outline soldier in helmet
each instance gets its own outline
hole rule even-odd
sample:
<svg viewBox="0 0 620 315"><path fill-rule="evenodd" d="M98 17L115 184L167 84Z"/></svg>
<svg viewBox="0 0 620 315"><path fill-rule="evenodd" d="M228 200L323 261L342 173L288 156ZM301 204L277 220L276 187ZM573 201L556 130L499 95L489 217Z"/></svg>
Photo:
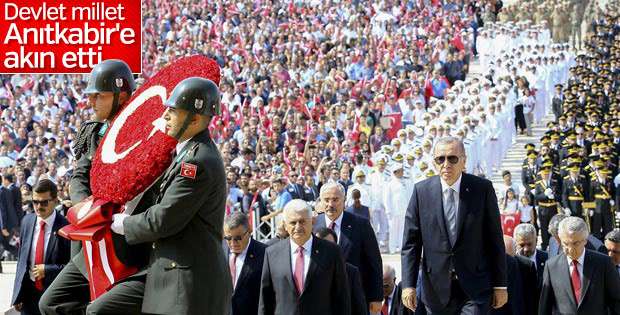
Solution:
<svg viewBox="0 0 620 315"><path fill-rule="evenodd" d="M117 214L113 216L112 231L125 237L129 244L148 243L152 248L148 272L143 290L142 312L153 314L228 314L231 303L232 281L224 253L221 249L222 232L226 198L226 176L222 158L209 133L208 127L213 117L220 114L220 91L215 83L203 78L191 77L178 84L165 104L166 133L178 140L175 159L162 176L155 204L142 213L135 215Z"/></svg>
<svg viewBox="0 0 620 315"><path fill-rule="evenodd" d="M108 123L113 120L120 110L129 100L136 87L132 72L125 62L113 59L104 61L93 67L85 93L88 95L89 104L94 108L94 120L86 122L81 127L73 147L77 163L70 182L70 193L71 201L75 205L91 195L90 182L90 175L91 163L100 141L108 127ZM143 286L144 276L129 277L122 282L117 284L109 291L90 304L89 287L87 269L81 242L72 241L71 260L63 269L56 279L44 293L39 304L42 314L70 314L87 312L102 313L100 312L131 314L140 314L140 306L128 306L122 302L126 296L132 293L134 286ZM142 270L148 262L149 246L129 246L123 237L113 236L117 257L125 264ZM138 213L143 211L151 205L153 201L152 192L145 192L133 213ZM102 305L107 305L103 310Z"/></svg>

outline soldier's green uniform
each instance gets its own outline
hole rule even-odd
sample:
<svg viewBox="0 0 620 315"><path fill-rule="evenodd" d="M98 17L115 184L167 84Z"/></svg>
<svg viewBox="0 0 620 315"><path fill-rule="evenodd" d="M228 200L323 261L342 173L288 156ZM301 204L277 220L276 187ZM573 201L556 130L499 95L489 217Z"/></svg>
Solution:
<svg viewBox="0 0 620 315"><path fill-rule="evenodd" d="M130 244L148 243L153 248L144 291L143 312L153 314L229 314L231 302L232 284L226 260L221 247L226 195L226 179L223 161L216 146L210 137L208 128L186 141L163 176L156 204L141 214L126 217L123 223L124 236ZM190 78L178 83L165 106L189 111L193 115L197 114L212 116L219 113L220 100L218 87L211 81L200 78Z"/></svg>

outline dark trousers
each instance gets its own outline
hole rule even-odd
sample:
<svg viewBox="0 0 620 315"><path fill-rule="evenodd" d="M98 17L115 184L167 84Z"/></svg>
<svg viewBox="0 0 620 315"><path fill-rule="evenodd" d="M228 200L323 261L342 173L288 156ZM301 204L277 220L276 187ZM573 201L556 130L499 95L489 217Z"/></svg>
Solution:
<svg viewBox="0 0 620 315"><path fill-rule="evenodd" d="M603 209L597 209L592 217L591 226L591 233L596 237L601 240L603 240L604 236L613 229L615 219L611 212L611 209L608 207L600 207Z"/></svg>
<svg viewBox="0 0 620 315"><path fill-rule="evenodd" d="M453 280L451 284L450 300L444 309L439 311L434 311L427 307L425 312L429 315L488 315L490 308L490 299L485 303L477 303L469 299L463 290L458 280Z"/></svg>
<svg viewBox="0 0 620 315"><path fill-rule="evenodd" d="M80 272L73 262L69 262L46 291L41 298L39 305L42 314L99 314L141 314L144 291L145 276L140 276L132 277L117 284L107 292L89 304L90 298L90 293L88 281Z"/></svg>
<svg viewBox="0 0 620 315"><path fill-rule="evenodd" d="M21 315L37 315L41 314L39 310L38 304L40 299L43 292L36 289L27 273L22 282L22 287L19 299L20 303L22 303Z"/></svg>
<svg viewBox="0 0 620 315"><path fill-rule="evenodd" d="M519 104L514 107L515 117L515 128L520 130L522 132L527 128L525 118L523 111L523 104Z"/></svg>
<svg viewBox="0 0 620 315"><path fill-rule="evenodd" d="M548 229L549 223L551 219L557 212L556 207L544 207L540 206L538 210L538 218L540 222L540 228L542 241L541 246L542 249L545 250L547 249L549 243L550 235Z"/></svg>

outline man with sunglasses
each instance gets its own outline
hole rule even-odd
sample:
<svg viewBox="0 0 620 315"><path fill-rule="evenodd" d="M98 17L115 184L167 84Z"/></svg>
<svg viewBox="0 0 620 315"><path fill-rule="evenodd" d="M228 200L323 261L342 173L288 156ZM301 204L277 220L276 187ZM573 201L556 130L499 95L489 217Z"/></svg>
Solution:
<svg viewBox="0 0 620 315"><path fill-rule="evenodd" d="M234 212L227 217L224 222L224 239L226 243L224 250L228 258L229 268L231 275L233 289L232 300L232 311L231 315L242 314L257 314L260 294L260 285L263 265L263 261L266 245L253 239L252 240L248 216L241 212Z"/></svg>
<svg viewBox="0 0 620 315"><path fill-rule="evenodd" d="M43 179L34 187L32 201L35 212L24 215L20 232L22 238L16 272L12 301L15 309L23 314L40 314L38 303L43 293L51 284L70 259L70 241L57 235L58 230L68 224L66 218L54 210L58 201L57 196L58 192L55 184L47 179Z"/></svg>
<svg viewBox="0 0 620 315"><path fill-rule="evenodd" d="M405 306L413 311L417 307L416 286L420 274L423 288L421 296L428 314L487 314L490 308L499 308L507 302L507 283L505 250L500 222L498 205L495 192L490 181L465 173L466 157L463 142L455 137L445 137L438 140L433 153L434 166L439 174L416 184L410 199L406 215L402 249L402 299Z"/></svg>

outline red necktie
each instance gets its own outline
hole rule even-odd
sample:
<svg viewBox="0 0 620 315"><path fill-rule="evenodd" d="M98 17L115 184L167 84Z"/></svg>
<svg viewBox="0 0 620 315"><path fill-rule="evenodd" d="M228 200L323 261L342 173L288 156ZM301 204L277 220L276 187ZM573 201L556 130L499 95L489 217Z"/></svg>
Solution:
<svg viewBox="0 0 620 315"><path fill-rule="evenodd" d="M237 254L235 253L231 253L229 259L229 266L231 274L233 289L235 288L236 282L236 262Z"/></svg>
<svg viewBox="0 0 620 315"><path fill-rule="evenodd" d="M300 296L303 291L304 285L304 277L303 279L304 271L304 257L303 253L304 249L303 247L298 247L297 252L296 250L297 255L296 259L294 277L294 281L299 294L300 294Z"/></svg>
<svg viewBox="0 0 620 315"><path fill-rule="evenodd" d="M39 223L40 229L37 240L34 265L44 264L44 259L45 237L45 221L41 220ZM40 291L44 290L43 285L43 281L44 280L40 279L35 281L35 288Z"/></svg>
<svg viewBox="0 0 620 315"><path fill-rule="evenodd" d="M383 305L381 311L381 315L389 315L388 311L389 305L389 298L387 295L384 299Z"/></svg>
<svg viewBox="0 0 620 315"><path fill-rule="evenodd" d="M581 292L581 284L580 277L578 269L578 261L574 260L572 262L573 266L573 270L571 274L571 281L574 295L576 303L579 304L580 300Z"/></svg>

